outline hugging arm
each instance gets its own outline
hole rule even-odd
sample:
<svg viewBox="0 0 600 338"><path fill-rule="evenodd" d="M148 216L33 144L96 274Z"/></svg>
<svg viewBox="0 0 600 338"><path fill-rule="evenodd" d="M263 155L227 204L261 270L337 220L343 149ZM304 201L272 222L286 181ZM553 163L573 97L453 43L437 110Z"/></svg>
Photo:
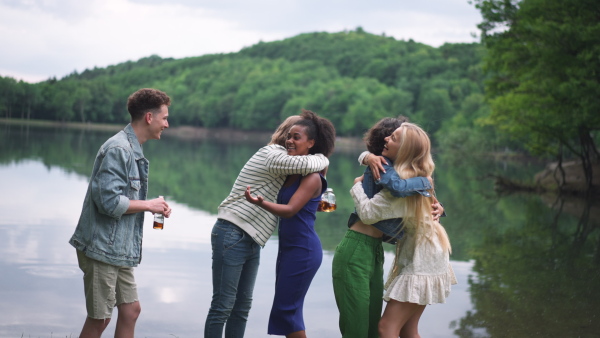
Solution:
<svg viewBox="0 0 600 338"><path fill-rule="evenodd" d="M271 172L281 176L297 174L306 175L310 173L317 172L324 170L329 164L328 158L321 154L298 156L287 155L285 148L278 146L273 146L270 151L265 161L266 168Z"/></svg>
<svg viewBox="0 0 600 338"><path fill-rule="evenodd" d="M359 161L369 166L375 179L379 176L377 183L388 190L395 197L407 197L418 193L427 196L432 196L434 200L432 214L435 220L446 216L444 208L434 195L433 197L429 192L432 188L432 179L429 177L417 177L406 179L401 179L395 170L390 160L382 156L376 156L368 152L363 152L359 157Z"/></svg>
<svg viewBox="0 0 600 338"><path fill-rule="evenodd" d="M365 152L358 158L370 167L374 178L379 185L389 190L393 197L405 197L417 194L418 193L425 194L426 191L432 188L430 181L425 177L416 177L405 179L400 178L398 174L395 170L390 160L382 156L378 156L368 153L364 157L363 155Z"/></svg>
<svg viewBox="0 0 600 338"><path fill-rule="evenodd" d="M418 177L402 180L394 169L392 166L386 172L381 174L381 178L378 183L388 190L393 197L407 197L418 193L428 197L432 197L434 202L432 205L432 214L435 221L439 220L439 217L446 217L445 211L442 205L435 196L430 193L432 185L428 177Z"/></svg>
<svg viewBox="0 0 600 338"><path fill-rule="evenodd" d="M354 201L356 212L364 224L373 224L386 219L398 218L403 216L398 209L399 208L392 207L392 201L396 198L386 198L383 191L378 193L370 199L366 195L360 182L356 182L350 191Z"/></svg>
<svg viewBox="0 0 600 338"><path fill-rule="evenodd" d="M288 204L280 204L267 201L261 196L252 197L250 185L248 186L245 192L245 197L247 201L258 206L275 215L284 218L289 218L294 216L299 210L303 208L310 199L314 197L316 193L321 191L321 179L319 173L314 173L303 178L297 190L291 198Z"/></svg>

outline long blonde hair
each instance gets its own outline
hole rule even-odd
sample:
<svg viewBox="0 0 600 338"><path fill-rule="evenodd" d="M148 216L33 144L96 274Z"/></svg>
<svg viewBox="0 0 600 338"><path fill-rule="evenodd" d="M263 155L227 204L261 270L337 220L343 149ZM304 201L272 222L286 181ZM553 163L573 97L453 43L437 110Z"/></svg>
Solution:
<svg viewBox="0 0 600 338"><path fill-rule="evenodd" d="M424 177L432 177L435 167L431 154L431 145L430 140L426 132L417 125L412 123L404 122L401 126L394 131L399 144L399 148L394 161L394 168L401 178L405 179L419 176ZM417 241L427 240L432 241L436 235L443 249L451 253L451 247L449 239L445 230L441 224L436 221L432 221L432 207L433 199L419 194L412 196L406 197L406 210L412 211L405 216L404 215L401 230L415 235ZM391 279L397 275L397 267L395 259L392 272L390 274ZM434 196L435 192L432 186L430 193ZM401 245L397 245L397 254Z"/></svg>
<svg viewBox="0 0 600 338"><path fill-rule="evenodd" d="M427 177L432 177L435 165L431 156L431 142L425 131L413 123L405 122L393 132L399 144L398 152L394 161L394 168L400 177L404 179L418 176ZM448 250L448 254L453 251L445 229L439 222L433 221L431 217L433 198L418 194L413 196L406 197L406 210L411 212L402 217L402 225L400 230L414 234L416 241L434 241L434 236L437 237L443 250ZM386 289L399 273L398 258L403 242L399 241L396 245L396 256L386 283ZM432 185L431 195L436 196Z"/></svg>

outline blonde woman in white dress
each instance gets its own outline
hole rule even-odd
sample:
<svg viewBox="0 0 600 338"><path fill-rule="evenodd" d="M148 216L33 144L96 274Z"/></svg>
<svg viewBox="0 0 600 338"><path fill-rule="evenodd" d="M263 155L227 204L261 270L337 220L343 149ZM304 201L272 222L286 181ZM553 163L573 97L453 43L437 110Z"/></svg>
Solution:
<svg viewBox="0 0 600 338"><path fill-rule="evenodd" d="M365 194L361 184L362 176L355 179L351 192L359 218L366 224L372 224L384 219L403 218L401 229L405 234L396 246L396 255L385 286L384 299L387 304L379 324L379 334L381 338L393 337L418 338L418 322L427 304L444 303L450 292L451 285L457 282L449 261L451 247L446 231L438 221L433 221L431 215L432 197L426 197L419 194L405 198L394 198L385 188L370 200ZM435 166L431 156L431 147L428 135L417 125L405 122L388 137L382 155L394 160L394 167L402 179L419 176L432 177Z"/></svg>

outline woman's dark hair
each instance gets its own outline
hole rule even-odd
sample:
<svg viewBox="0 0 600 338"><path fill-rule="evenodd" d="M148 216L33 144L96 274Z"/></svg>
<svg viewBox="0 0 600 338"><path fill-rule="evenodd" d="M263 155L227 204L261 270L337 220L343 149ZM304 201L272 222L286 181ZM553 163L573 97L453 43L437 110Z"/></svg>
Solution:
<svg viewBox="0 0 600 338"><path fill-rule="evenodd" d="M363 139L369 152L378 156L381 156L385 143L385 137L389 136L404 122L408 122L408 117L400 116L396 118L387 117L380 120L372 127L365 133Z"/></svg>
<svg viewBox="0 0 600 338"><path fill-rule="evenodd" d="M293 124L296 125L304 126L309 140L315 140L314 146L309 151L310 154L315 154L320 153L327 157L328 157L334 152L336 133L335 128L331 122L327 119L319 116L315 113L308 110L302 109L301 119Z"/></svg>

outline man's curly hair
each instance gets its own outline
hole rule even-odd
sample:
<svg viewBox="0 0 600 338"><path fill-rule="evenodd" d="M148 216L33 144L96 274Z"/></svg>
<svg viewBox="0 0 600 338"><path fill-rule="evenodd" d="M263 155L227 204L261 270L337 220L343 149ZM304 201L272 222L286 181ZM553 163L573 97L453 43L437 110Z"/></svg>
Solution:
<svg viewBox="0 0 600 338"><path fill-rule="evenodd" d="M132 122L141 119L145 113L150 112L157 113L163 105L170 106L171 100L167 94L159 90L150 88L143 88L130 95L127 102L127 108L131 116Z"/></svg>

